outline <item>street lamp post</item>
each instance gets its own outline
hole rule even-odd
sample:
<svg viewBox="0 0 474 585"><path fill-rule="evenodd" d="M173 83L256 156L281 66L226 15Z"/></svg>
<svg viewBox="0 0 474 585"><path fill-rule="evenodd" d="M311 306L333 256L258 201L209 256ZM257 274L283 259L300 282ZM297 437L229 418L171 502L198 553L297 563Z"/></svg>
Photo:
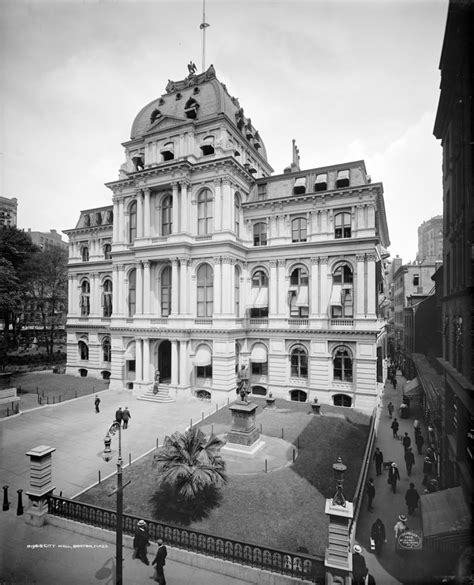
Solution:
<svg viewBox="0 0 474 585"><path fill-rule="evenodd" d="M111 440L110 435L114 435L118 432L119 445L118 450L117 468L116 509L116 585L123 585L123 564L122 559L123 537L122 523L123 513L123 493L122 470L121 432L121 425L118 421L114 421L106 434L104 441L104 447L103 458L107 463L112 459Z"/></svg>
<svg viewBox="0 0 474 585"><path fill-rule="evenodd" d="M332 466L334 472L334 476L336 480L336 492L332 500L332 505L346 506L346 500L343 494L342 488L343 486L344 474L347 468L342 462L342 458L338 457L336 462Z"/></svg>

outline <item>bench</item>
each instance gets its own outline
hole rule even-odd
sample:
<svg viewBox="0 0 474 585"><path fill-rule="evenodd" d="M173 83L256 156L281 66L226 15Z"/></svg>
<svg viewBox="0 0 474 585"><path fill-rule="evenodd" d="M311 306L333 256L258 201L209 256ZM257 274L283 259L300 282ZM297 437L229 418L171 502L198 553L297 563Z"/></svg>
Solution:
<svg viewBox="0 0 474 585"><path fill-rule="evenodd" d="M1 389L0 392L0 404L5 404L13 402L18 402L21 400L20 399L17 395L17 389L15 388L9 388L5 389Z"/></svg>

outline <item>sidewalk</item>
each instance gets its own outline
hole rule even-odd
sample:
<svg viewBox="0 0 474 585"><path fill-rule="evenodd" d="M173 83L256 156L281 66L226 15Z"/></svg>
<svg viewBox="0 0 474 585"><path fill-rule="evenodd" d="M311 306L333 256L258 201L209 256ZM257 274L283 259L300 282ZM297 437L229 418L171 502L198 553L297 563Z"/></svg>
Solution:
<svg viewBox="0 0 474 585"><path fill-rule="evenodd" d="M409 553L403 556L395 552L394 526L400 513L407 516L409 529L422 531L422 523L419 506L413 515L409 517L405 499L405 493L409 487L409 483L413 482L421 497L425 488L422 484L423 475L422 471L424 455L427 446L425 430L422 426L425 441L423 455L419 455L414 441L413 414L407 419L400 419L400 405L402 401L402 390L406 383L405 378L397 373L397 389L394 389L391 383L387 381L383 394L377 438L375 444L384 455L384 461L393 461L397 463L400 475L396 494L392 493L391 486L387 484L388 471L383 468L381 476L377 476L373 461L368 475L374 479L376 493L373 512L367 512L367 499L364 497L357 528L356 541L363 549L363 554L370 572L375 578L377 585L396 585L400 583L407 585L418 584L429 585L430 566L427 566L426 556L422 551ZM409 478L407 474L404 458L404 449L401 441L394 438L390 426L392 422L388 414L387 405L391 400L395 407L393 418L397 418L400 425L398 433L399 437L403 437L406 431L410 437L415 458L415 464ZM381 519L385 526L387 541L378 559L370 550L370 537L372 525L377 518Z"/></svg>

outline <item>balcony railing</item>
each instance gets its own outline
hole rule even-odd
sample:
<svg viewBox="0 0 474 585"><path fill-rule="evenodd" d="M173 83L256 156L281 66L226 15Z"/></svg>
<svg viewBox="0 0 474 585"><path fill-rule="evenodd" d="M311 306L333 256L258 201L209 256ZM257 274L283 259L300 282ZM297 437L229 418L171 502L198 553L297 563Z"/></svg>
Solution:
<svg viewBox="0 0 474 585"><path fill-rule="evenodd" d="M275 549L256 544L239 541L228 538L155 521L151 519L145 518L151 541L162 539L170 546L200 554L248 566L289 576L309 582L320 584L324 584L324 558L301 553L294 553ZM60 517L112 531L116 530L117 517L115 511L56 496L49 496L48 501L48 513ZM123 513L122 526L124 534L133 535L138 521L143 518Z"/></svg>
<svg viewBox="0 0 474 585"><path fill-rule="evenodd" d="M331 327L353 327L354 323L354 319L335 318L337 319L331 319L330 321Z"/></svg>
<svg viewBox="0 0 474 585"><path fill-rule="evenodd" d="M268 326L268 318L250 318L248 321L250 326Z"/></svg>
<svg viewBox="0 0 474 585"><path fill-rule="evenodd" d="M308 325L308 319L306 318L291 318L287 320L290 327L300 326L304 326L307 327Z"/></svg>
<svg viewBox="0 0 474 585"><path fill-rule="evenodd" d="M195 320L194 318L194 323L197 325L212 325L213 321L212 318L196 318Z"/></svg>
<svg viewBox="0 0 474 585"><path fill-rule="evenodd" d="M156 325L167 325L168 323L168 318L154 318L156 319L151 319L151 324Z"/></svg>

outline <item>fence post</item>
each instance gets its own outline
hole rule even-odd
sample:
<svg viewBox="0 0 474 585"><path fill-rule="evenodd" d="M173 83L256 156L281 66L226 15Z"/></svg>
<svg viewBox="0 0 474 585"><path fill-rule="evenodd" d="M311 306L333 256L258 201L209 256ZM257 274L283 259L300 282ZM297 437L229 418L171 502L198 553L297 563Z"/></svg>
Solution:
<svg viewBox="0 0 474 585"><path fill-rule="evenodd" d="M284 430L282 427L282 429L281 436L283 440L284 438Z"/></svg>
<svg viewBox="0 0 474 585"><path fill-rule="evenodd" d="M265 457L265 473L267 473L267 460Z"/></svg>
<svg viewBox="0 0 474 585"><path fill-rule="evenodd" d="M101 481L101 472L102 471L98 470L98 482L100 485Z"/></svg>
<svg viewBox="0 0 474 585"><path fill-rule="evenodd" d="M129 466L130 466L132 461L131 458L131 453L129 453Z"/></svg>
<svg viewBox="0 0 474 585"><path fill-rule="evenodd" d="M293 464L295 461L296 455L296 451L294 448L293 450Z"/></svg>
<svg viewBox="0 0 474 585"><path fill-rule="evenodd" d="M298 449L300 448L300 444L299 435L297 438L297 447Z"/></svg>

